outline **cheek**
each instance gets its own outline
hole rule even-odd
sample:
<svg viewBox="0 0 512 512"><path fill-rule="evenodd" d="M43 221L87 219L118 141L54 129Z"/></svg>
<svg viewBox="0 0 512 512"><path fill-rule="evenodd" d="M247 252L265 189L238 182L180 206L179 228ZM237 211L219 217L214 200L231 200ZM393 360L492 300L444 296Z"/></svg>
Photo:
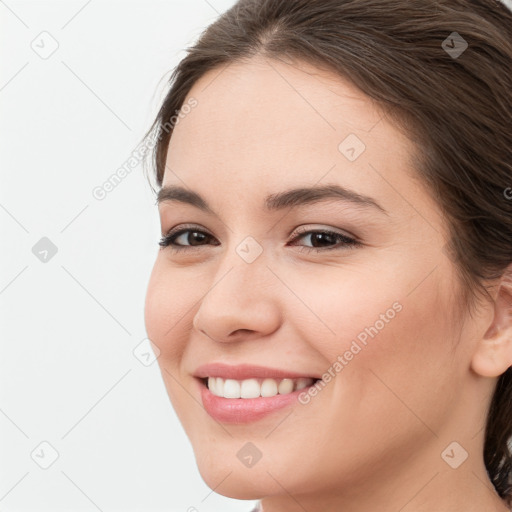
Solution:
<svg viewBox="0 0 512 512"><path fill-rule="evenodd" d="M395 261L388 265L372 266L371 272L361 270L348 264L337 272L331 268L321 268L314 274L292 276L288 280L294 283L293 292L303 302L290 301L283 306L289 308L287 315L293 323L302 318L308 319L301 324L304 339L313 345L316 350L332 362L347 351L350 364L358 360L366 360L370 351L383 361L403 372L405 368L399 364L408 361L421 363L423 369L427 366L436 366L451 357L451 350L456 337L454 320L448 311L452 309L453 293L450 288L452 281L447 268L440 269L425 279L431 270L431 264L419 265L408 271L400 272ZM407 266L407 261L397 263L404 270Z"/></svg>
<svg viewBox="0 0 512 512"><path fill-rule="evenodd" d="M375 275L371 286L355 285L347 279L334 284L317 280L314 288L296 288L297 293L308 298L308 305L320 319L311 318L304 335L329 362L328 373L334 376L327 385L331 390L333 407L328 413L334 423L347 418L347 429L357 416L389 424L392 429L401 430L401 425L421 424L411 410L426 422L439 426L454 400L457 389L457 372L454 367L452 348L456 340L454 323L448 312L452 296L442 282L437 282L435 276L412 293L410 284L397 277L393 279ZM369 437L374 422L370 421ZM464 366L465 362L461 357L459 364Z"/></svg>
<svg viewBox="0 0 512 512"><path fill-rule="evenodd" d="M180 372L180 365L188 339L188 334L192 326L187 323L191 321L191 316L186 314L196 299L192 301L186 298L192 287L185 285L179 275L179 270L174 272L166 266L164 261L157 259L153 268L147 288L144 311L146 334L161 352L157 360L169 399L181 423L186 426L191 422L189 415L193 415L195 403L184 390L191 383L185 380Z"/></svg>
<svg viewBox="0 0 512 512"><path fill-rule="evenodd" d="M193 287L186 286L179 274L180 270L167 269L164 262L159 257L154 265L147 288L144 310L145 325L148 336L160 351L159 363L172 363L177 361L183 351L186 340L186 334L191 328L191 315L186 313L194 302L193 298L188 298L193 292Z"/></svg>

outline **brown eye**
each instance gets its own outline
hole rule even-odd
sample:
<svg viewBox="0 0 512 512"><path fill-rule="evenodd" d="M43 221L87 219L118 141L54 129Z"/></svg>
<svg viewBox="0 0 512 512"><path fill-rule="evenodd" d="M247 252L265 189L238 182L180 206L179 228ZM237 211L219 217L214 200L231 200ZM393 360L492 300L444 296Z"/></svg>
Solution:
<svg viewBox="0 0 512 512"><path fill-rule="evenodd" d="M312 245L310 246L301 246L303 250L309 251L314 250L317 252L354 247L362 245L361 243L356 240L341 233L328 230L310 230L301 232L291 241L294 242L300 239L309 237ZM334 243L335 247L331 247ZM291 245L298 245L294 243Z"/></svg>
<svg viewBox="0 0 512 512"><path fill-rule="evenodd" d="M208 240L214 238L206 232L195 229L189 229L183 229L173 232L171 232L160 239L159 245L164 248L170 246L174 250L185 250L190 247L199 247L205 244Z"/></svg>

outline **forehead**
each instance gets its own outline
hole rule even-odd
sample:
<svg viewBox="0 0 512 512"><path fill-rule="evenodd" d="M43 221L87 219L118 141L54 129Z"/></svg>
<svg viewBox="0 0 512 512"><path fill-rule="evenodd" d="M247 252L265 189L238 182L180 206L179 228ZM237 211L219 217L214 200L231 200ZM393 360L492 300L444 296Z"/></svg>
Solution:
<svg viewBox="0 0 512 512"><path fill-rule="evenodd" d="M163 185L173 184L201 190L203 196L213 190L220 191L247 190L260 195L290 186L319 184L324 179L357 189L362 193L378 195L383 183L382 173L402 180L409 166L409 157L414 148L412 143L390 125L372 100L344 79L333 73L315 68L305 63L286 63L255 56L251 61L234 63L208 72L194 84L186 99L194 98L198 104L179 120L170 141ZM347 158L347 144L361 154L354 160Z"/></svg>
<svg viewBox="0 0 512 512"><path fill-rule="evenodd" d="M194 84L187 97L197 99L197 106L179 122L171 139L171 148L180 137L194 138L199 150L220 151L236 140L238 148L255 153L264 145L299 150L305 138L310 141L307 149L318 148L323 151L325 147L351 131L369 132L382 117L372 100L339 76L316 69L305 63L286 64L280 61L256 57L247 62L232 63L225 67L209 71Z"/></svg>

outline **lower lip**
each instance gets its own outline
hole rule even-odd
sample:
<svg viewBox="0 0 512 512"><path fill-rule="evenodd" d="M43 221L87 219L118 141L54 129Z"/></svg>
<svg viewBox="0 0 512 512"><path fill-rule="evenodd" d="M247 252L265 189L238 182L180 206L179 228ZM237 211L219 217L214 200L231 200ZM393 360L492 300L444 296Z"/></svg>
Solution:
<svg viewBox="0 0 512 512"><path fill-rule="evenodd" d="M263 418L276 411L284 408L297 402L300 393L307 392L308 388L301 389L288 394L278 395L271 397L263 397L248 399L229 399L212 394L201 379L198 380L201 390L201 397L203 405L208 414L215 420L223 423L242 424L253 422Z"/></svg>

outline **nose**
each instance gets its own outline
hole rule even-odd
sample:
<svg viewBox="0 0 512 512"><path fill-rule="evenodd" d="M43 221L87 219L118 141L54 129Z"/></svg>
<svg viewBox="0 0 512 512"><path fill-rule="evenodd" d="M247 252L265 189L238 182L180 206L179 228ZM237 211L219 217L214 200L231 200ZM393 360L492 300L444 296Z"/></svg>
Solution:
<svg viewBox="0 0 512 512"><path fill-rule="evenodd" d="M223 269L216 272L214 278L209 284L208 289L201 293L202 299L193 319L193 328L217 342L231 342L270 335L280 327L282 310L279 306L279 293L277 289L279 282L263 261L248 263L231 259L228 267L222 265Z"/></svg>

